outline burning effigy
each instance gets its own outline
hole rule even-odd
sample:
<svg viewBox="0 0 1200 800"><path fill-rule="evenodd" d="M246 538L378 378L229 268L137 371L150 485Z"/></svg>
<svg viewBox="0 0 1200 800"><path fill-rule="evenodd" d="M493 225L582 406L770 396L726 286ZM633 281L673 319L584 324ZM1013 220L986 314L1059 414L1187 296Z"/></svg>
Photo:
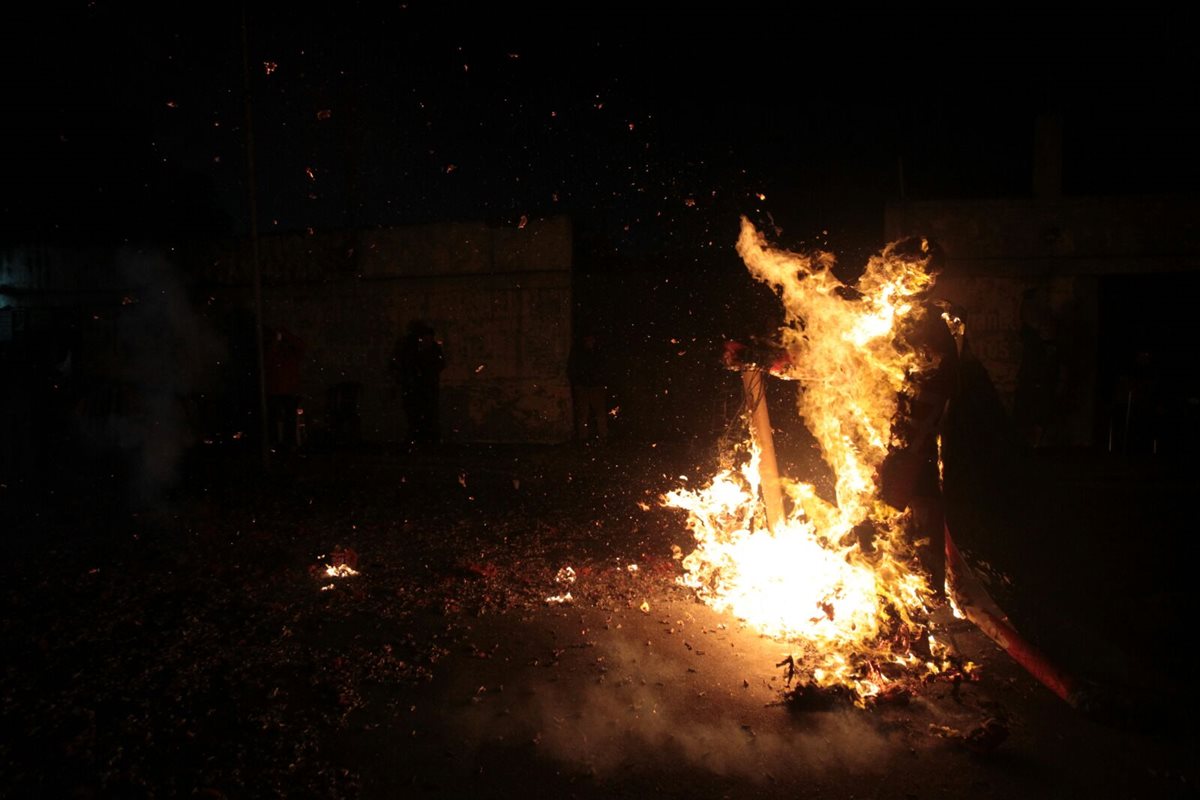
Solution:
<svg viewBox="0 0 1200 800"><path fill-rule="evenodd" d="M904 334L931 311L922 301L935 281L929 248L890 245L869 260L857 281L847 286L834 273L834 256L824 252L805 254L773 248L750 222L743 218L736 249L753 278L772 286L784 307L785 321L779 332L780 357L742 370L752 434L730 454L729 465L697 489L681 488L663 495L664 505L684 510L697 547L683 558L679 581L714 609L734 615L756 631L787 644L791 654L785 659L800 688L846 691L860 705L947 670L946 651L931 636L929 617L934 589L907 532L908 512L882 499L880 472L890 454L905 446L906 430L894 423L921 372L936 366ZM813 484L778 474L770 441L770 426L761 396L764 374L792 381L797 386L795 411L813 435L834 477L833 497L822 497Z"/></svg>

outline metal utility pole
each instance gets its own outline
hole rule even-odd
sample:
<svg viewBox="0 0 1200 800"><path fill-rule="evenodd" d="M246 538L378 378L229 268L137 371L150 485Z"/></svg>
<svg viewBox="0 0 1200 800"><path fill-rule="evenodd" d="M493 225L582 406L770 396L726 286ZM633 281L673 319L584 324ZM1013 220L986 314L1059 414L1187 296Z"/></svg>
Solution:
<svg viewBox="0 0 1200 800"><path fill-rule="evenodd" d="M260 455L263 468L269 467L269 450L264 348L262 282L259 248L258 217L256 190L254 133L252 107L251 74L249 64L248 31L246 7L242 4L241 31L246 147L247 188L253 275L253 289L256 342L257 379L259 402L259 427Z"/></svg>

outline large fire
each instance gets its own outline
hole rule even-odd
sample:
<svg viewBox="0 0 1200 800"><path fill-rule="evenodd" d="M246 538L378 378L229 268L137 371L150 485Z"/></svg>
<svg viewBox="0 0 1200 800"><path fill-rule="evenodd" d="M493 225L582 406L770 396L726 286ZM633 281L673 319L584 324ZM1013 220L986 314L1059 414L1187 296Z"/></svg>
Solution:
<svg viewBox="0 0 1200 800"><path fill-rule="evenodd" d="M888 247L870 259L857 283L847 287L833 274L834 258L825 252L808 255L772 249L749 221L743 219L736 249L753 276L773 287L784 305L787 319L779 334L790 358L777 374L797 383L797 409L835 475L834 499L823 499L813 485L783 478L778 482L786 499L781 519L772 520L760 496L762 452L752 438L739 448L734 463L698 490L678 489L663 496L664 504L685 510L698 547L684 558L680 581L716 610L729 612L761 632L791 645L791 660L807 686L848 688L861 704L880 694L896 681L937 670L927 623L930 588L904 532L905 516L881 500L877 473L897 435L892 429L900 398L910 387L910 378L926 366L901 335L906 323L925 313L918 299L932 284L928 253Z"/></svg>

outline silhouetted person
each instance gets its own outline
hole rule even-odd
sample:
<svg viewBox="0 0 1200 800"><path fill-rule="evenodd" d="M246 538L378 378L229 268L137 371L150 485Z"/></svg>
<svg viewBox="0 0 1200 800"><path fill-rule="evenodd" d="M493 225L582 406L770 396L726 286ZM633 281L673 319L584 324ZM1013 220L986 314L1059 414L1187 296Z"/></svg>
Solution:
<svg viewBox="0 0 1200 800"><path fill-rule="evenodd" d="M1048 308L1035 289L1029 289L1024 294L1020 310L1021 324L1020 332L1021 354L1014 396L1014 418L1027 447L1037 447L1045 443L1048 430L1052 425L1059 380L1060 364L1053 336L1052 322Z"/></svg>
<svg viewBox="0 0 1200 800"><path fill-rule="evenodd" d="M409 442L415 444L432 444L440 441L440 375L444 368L444 353L432 327L423 321L413 320L409 325L407 332L397 345L392 362L400 388L403 408L407 421Z"/></svg>
<svg viewBox="0 0 1200 800"><path fill-rule="evenodd" d="M938 441L948 404L959 385L959 344L943 316L943 307L926 294L914 296L913 303L921 307L924 313L900 331L903 342L915 352L919 366L909 373L910 390L901 396L897 416L893 423L893 434L901 445L892 449L879 469L882 498L894 508L910 510L910 533L921 562L930 575L932 590L943 592L945 580L945 508L938 463ZM896 255L926 262L926 271L935 272L940 268L940 254L935 245L918 238L893 245Z"/></svg>
<svg viewBox="0 0 1200 800"><path fill-rule="evenodd" d="M1148 348L1138 348L1123 367L1118 378L1113 400L1113 420L1109 423L1116 426L1113 437L1122 454L1158 454L1158 439L1164 411L1154 355Z"/></svg>
<svg viewBox="0 0 1200 800"><path fill-rule="evenodd" d="M300 401L301 363L306 346L299 337L284 329L268 330L264 353L264 380L267 398L269 443L272 447L288 451L299 447L297 418Z"/></svg>
<svg viewBox="0 0 1200 800"><path fill-rule="evenodd" d="M571 385L574 416L574 434L577 442L585 443L593 439L601 441L607 437L606 407L607 397L607 378L604 357L594 332L585 330L575 339L568 357L567 374Z"/></svg>

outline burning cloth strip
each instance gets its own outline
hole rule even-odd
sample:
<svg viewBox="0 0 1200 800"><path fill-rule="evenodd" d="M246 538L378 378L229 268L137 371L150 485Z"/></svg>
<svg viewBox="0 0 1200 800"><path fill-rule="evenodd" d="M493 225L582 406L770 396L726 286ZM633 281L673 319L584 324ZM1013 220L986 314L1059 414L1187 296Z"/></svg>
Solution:
<svg viewBox="0 0 1200 800"><path fill-rule="evenodd" d="M1022 636L992 599L958 550L947 527L945 533L945 543L947 563L947 579L956 614L971 621L1033 676L1060 698L1076 708L1082 708L1092 701L1087 688L1074 677L1055 664L1039 649Z"/></svg>

